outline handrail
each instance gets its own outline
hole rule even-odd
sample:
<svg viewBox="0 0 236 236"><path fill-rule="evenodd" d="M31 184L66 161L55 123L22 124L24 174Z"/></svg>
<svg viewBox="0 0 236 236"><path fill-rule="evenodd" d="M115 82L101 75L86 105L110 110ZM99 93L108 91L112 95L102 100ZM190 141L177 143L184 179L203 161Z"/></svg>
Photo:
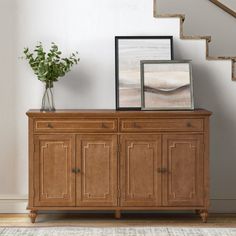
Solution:
<svg viewBox="0 0 236 236"><path fill-rule="evenodd" d="M208 0L213 3L228 13L232 16L236 18L236 12L228 7L228 6L225 5L218 0Z"/></svg>

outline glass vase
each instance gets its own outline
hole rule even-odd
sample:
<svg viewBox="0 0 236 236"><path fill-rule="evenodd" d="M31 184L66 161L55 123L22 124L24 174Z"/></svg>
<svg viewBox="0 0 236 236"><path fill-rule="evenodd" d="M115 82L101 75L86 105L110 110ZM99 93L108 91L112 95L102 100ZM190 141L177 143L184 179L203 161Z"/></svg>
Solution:
<svg viewBox="0 0 236 236"><path fill-rule="evenodd" d="M49 81L51 82L46 82L45 84L45 88L42 100L41 108L40 110L45 112L48 111L46 112L51 112L55 111L55 108L53 94L53 82Z"/></svg>

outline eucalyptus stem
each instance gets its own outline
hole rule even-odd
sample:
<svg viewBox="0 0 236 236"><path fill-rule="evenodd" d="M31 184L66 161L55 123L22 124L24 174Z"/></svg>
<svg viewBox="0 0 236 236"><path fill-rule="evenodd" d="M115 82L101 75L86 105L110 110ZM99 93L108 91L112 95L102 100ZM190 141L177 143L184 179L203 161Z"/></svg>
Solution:
<svg viewBox="0 0 236 236"><path fill-rule="evenodd" d="M54 105L54 99L53 94L51 88L49 88L50 94L51 92L51 96L52 100L51 98L52 106L53 110L55 110Z"/></svg>

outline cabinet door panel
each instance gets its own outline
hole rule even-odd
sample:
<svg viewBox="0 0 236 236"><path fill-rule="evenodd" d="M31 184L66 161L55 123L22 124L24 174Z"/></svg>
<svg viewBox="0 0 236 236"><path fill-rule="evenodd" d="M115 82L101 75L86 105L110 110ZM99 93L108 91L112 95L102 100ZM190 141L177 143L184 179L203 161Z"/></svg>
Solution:
<svg viewBox="0 0 236 236"><path fill-rule="evenodd" d="M70 135L40 135L35 137L35 148L34 163L35 177L34 181L35 187L35 206L75 206L75 174L72 173L72 169L75 165L74 144L74 137Z"/></svg>
<svg viewBox="0 0 236 236"><path fill-rule="evenodd" d="M199 135L163 135L163 167L167 168L167 172L163 174L163 204L166 206L199 206L203 205L203 188L204 184L203 182L204 178L203 149L203 136Z"/></svg>
<svg viewBox="0 0 236 236"><path fill-rule="evenodd" d="M81 172L77 174L76 184L77 188L77 206L117 206L117 136L113 135L77 135L77 168L81 169Z"/></svg>
<svg viewBox="0 0 236 236"><path fill-rule="evenodd" d="M120 169L121 177L120 175L121 191L121 206L155 206L160 205L161 201L161 177L159 173L158 175L157 169L161 167L161 136L157 135L121 135L121 165Z"/></svg>

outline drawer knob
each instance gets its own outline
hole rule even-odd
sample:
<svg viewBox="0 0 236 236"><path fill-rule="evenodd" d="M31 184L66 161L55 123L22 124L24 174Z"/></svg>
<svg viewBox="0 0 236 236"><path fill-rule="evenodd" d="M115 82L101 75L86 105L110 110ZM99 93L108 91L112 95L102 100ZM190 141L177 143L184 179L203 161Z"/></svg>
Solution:
<svg viewBox="0 0 236 236"><path fill-rule="evenodd" d="M192 127L192 126L191 122L187 122L187 127Z"/></svg>
<svg viewBox="0 0 236 236"><path fill-rule="evenodd" d="M48 123L47 127L49 128L53 128L52 124L50 123Z"/></svg>

